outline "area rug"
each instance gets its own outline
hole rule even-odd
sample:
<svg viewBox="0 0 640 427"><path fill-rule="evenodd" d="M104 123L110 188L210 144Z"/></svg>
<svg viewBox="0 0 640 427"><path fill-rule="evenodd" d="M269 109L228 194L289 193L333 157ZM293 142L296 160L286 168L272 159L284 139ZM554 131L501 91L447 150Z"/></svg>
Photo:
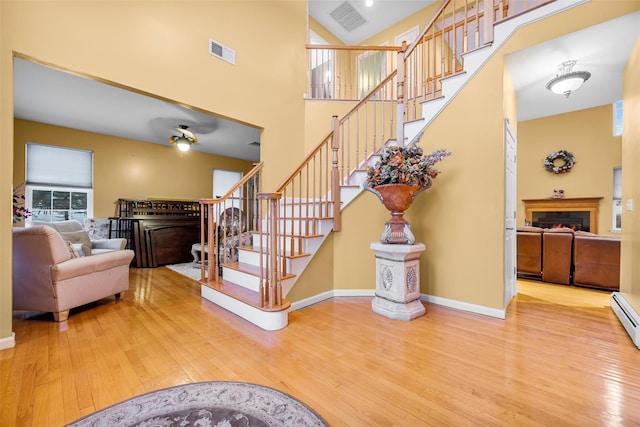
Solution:
<svg viewBox="0 0 640 427"><path fill-rule="evenodd" d="M203 382L187 384L168 388L141 395L101 410L67 425L72 427L89 426L137 426L141 427L182 426L224 427L259 426L328 426L324 419L305 404L287 394L275 389L255 384L239 382Z"/></svg>
<svg viewBox="0 0 640 427"><path fill-rule="evenodd" d="M187 263L175 264L164 266L178 273L188 277L194 280L200 281L201 276L201 271L200 266L194 268L192 261ZM205 278L207 274L205 270Z"/></svg>

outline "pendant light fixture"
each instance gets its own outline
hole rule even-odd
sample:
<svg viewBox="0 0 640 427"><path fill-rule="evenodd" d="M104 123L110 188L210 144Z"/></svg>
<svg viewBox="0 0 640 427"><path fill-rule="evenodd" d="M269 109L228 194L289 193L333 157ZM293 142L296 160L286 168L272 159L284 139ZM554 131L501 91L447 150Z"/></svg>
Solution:
<svg viewBox="0 0 640 427"><path fill-rule="evenodd" d="M546 88L554 93L568 97L591 77L591 73L587 71L574 71L572 70L576 63L576 60L569 60L561 63L558 67L558 72L555 78L551 79L545 86Z"/></svg>

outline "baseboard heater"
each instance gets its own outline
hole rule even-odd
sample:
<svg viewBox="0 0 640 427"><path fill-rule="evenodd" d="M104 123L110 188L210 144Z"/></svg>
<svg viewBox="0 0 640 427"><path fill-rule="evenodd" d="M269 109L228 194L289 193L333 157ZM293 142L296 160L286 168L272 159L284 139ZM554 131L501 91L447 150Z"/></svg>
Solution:
<svg viewBox="0 0 640 427"><path fill-rule="evenodd" d="M623 296L618 292L614 292L611 297L611 307L628 333L636 347L640 348L640 317L637 312L633 309Z"/></svg>

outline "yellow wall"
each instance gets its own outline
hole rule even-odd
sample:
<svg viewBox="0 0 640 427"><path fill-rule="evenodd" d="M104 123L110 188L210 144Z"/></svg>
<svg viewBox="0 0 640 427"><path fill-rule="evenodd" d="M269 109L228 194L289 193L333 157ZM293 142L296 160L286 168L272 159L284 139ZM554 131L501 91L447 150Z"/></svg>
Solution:
<svg viewBox="0 0 640 427"><path fill-rule="evenodd" d="M223 1L103 1L80 2L56 1L3 1L0 5L0 177L2 193L0 215L0 338L11 336L11 223L9 215L9 196L13 180L13 52L59 68L110 82L263 128L261 159L265 161L264 182L267 189L275 187L304 155L304 137L305 45L307 41L307 5L305 0ZM207 49L209 37L236 50L236 65L231 65L209 54Z"/></svg>
<svg viewBox="0 0 640 427"><path fill-rule="evenodd" d="M599 107L537 119L520 122L518 136L518 225L524 225L524 204L521 199L547 198L552 195L554 189L563 189L567 198L576 197L603 197L600 203L598 219L598 234L610 234L612 224L613 168L621 166L621 137L613 137L612 110L611 104ZM543 164L546 156L561 149L569 151L575 156L576 162L574 166L568 173L554 174L545 170Z"/></svg>
<svg viewBox="0 0 640 427"><path fill-rule="evenodd" d="M319 23L315 20L309 16L309 28L329 44L334 45L345 45L340 40L327 30Z"/></svg>
<svg viewBox="0 0 640 427"><path fill-rule="evenodd" d="M305 108L306 125L305 130L305 143L306 153L315 148L329 133L331 129L332 116L336 115L341 118L357 103L348 101L323 101L307 100Z"/></svg>
<svg viewBox="0 0 640 427"><path fill-rule="evenodd" d="M174 147L114 137L17 119L15 123L14 170L14 185L25 181L25 144L29 142L89 150L94 153L94 217L107 217L116 215L116 203L119 198L130 199L143 199L152 198L196 200L212 197L212 169L236 170L246 173L252 168L252 162L191 151L182 153Z"/></svg>
<svg viewBox="0 0 640 427"><path fill-rule="evenodd" d="M640 73L640 38L638 38L624 72L623 93L624 110L623 116L622 157L623 179L622 187L623 195L622 235L621 260L621 279L620 290L636 311L640 313L640 261L640 226L635 223L640 224L640 171L639 167L640 151L640 123L637 119L640 115L640 81L638 77ZM628 199L633 200L633 211L626 210L625 206Z"/></svg>

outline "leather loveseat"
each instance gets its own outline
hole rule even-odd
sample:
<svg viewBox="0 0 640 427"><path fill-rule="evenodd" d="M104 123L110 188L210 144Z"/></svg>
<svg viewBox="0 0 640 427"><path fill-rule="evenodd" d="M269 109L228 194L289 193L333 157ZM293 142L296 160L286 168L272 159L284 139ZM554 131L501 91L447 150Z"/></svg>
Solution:
<svg viewBox="0 0 640 427"><path fill-rule="evenodd" d="M573 242L574 234L573 230L566 228L550 228L543 231L543 265L542 280L545 282L567 285L571 285Z"/></svg>
<svg viewBox="0 0 640 427"><path fill-rule="evenodd" d="M567 285L573 285L608 290L618 290L620 279L620 238L611 236L606 236L563 228L542 229L537 227L530 227L522 226L517 228L517 267L518 277L541 280L545 282Z"/></svg>
<svg viewBox="0 0 640 427"><path fill-rule="evenodd" d="M57 231L47 225L36 225L29 228L13 228L13 310L52 312L56 321L67 320L70 309L112 296L118 299L129 286L129 265L135 254L130 250L119 250L82 257L67 243Z"/></svg>
<svg viewBox="0 0 640 427"><path fill-rule="evenodd" d="M620 238L611 236L604 236L581 232L576 232L574 238L573 266L574 264L573 283L578 286L581 286L612 290L619 290L620 282L620 252L621 242Z"/></svg>
<svg viewBox="0 0 640 427"><path fill-rule="evenodd" d="M538 227L526 226L519 226L517 229L517 270L518 276L540 279L542 276L542 243L543 229Z"/></svg>

